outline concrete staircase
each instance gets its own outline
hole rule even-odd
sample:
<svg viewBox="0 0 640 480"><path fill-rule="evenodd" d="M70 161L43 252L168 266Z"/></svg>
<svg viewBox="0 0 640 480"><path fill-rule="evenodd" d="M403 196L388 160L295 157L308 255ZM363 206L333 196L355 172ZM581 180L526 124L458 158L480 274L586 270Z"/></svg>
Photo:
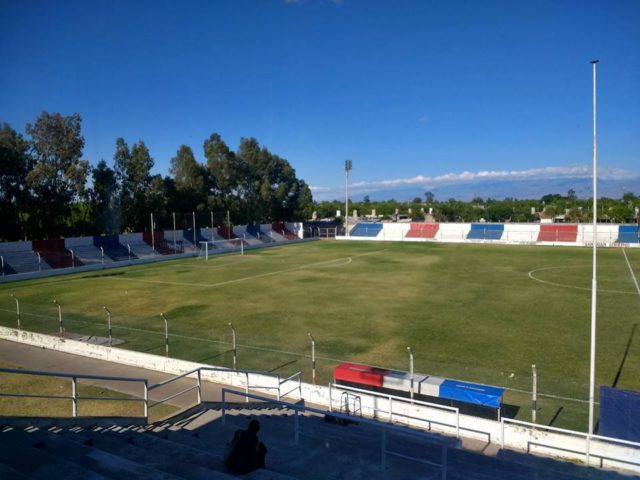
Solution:
<svg viewBox="0 0 640 480"><path fill-rule="evenodd" d="M266 404L229 404L224 425L218 405L200 406L168 420L148 425L121 425L99 426L84 419L74 423L66 419L63 426L43 427L0 427L0 476L3 480L22 479L160 479L224 480L238 477L224 470L223 459L225 446L237 429L246 427L250 418L258 418L261 424L260 438L267 446L266 468L241 477L254 480L328 479L442 479L439 467L387 454L386 468L381 467L381 429L375 426L355 423L344 425L331 422L319 415L299 415L299 442L294 441L295 414L292 409ZM418 437L410 430L386 433L386 450L406 457L440 463L443 445L447 446L447 478L451 480L608 479L627 479L631 477L544 458L510 452L499 452L497 457L478 454L461 449L455 439L434 435L428 438Z"/></svg>

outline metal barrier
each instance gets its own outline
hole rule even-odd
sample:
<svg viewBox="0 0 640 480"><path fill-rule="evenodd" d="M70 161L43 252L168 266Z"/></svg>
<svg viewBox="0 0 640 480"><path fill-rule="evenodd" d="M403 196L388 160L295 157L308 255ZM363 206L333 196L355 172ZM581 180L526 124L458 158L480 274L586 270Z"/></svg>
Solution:
<svg viewBox="0 0 640 480"><path fill-rule="evenodd" d="M505 423L523 426L529 430L529 437L526 442L527 444L527 453L529 453L532 445L541 447L560 452L566 452L585 455L585 464L590 466L590 458L593 457L600 459L599 466L603 468L605 460L633 465L640 466L640 443L615 438L596 435L554 427L530 423L506 418L501 418L501 448L505 448ZM634 456L638 461L632 461L622 458L618 458L601 454L595 454L591 449L593 440L607 443L627 446L639 449L638 455ZM566 438L562 440L563 446L553 445L549 439L549 443L543 443L544 439L539 435L531 438L532 433L538 433L542 431L556 432L563 435L569 435L584 439L584 449L573 449L567 446Z"/></svg>
<svg viewBox="0 0 640 480"><path fill-rule="evenodd" d="M374 407L370 408L375 418L378 412L388 414L388 421L393 422L394 415L400 417L432 423L449 427L455 428L456 438L460 438L460 416L458 408L417 400L411 400L407 398L346 386L333 384L329 384L329 405L330 411L333 411L333 389L349 392L356 392L387 400L388 404L388 409ZM449 412L455 415L455 423L452 424L436 421L422 417L411 416L404 413L393 412L393 404L416 405L437 409ZM481 432L485 433L490 436L490 432Z"/></svg>
<svg viewBox="0 0 640 480"><path fill-rule="evenodd" d="M381 429L381 447L380 451L381 463L381 468L386 468L387 456L393 456L423 464L438 467L441 471L441 479L447 479L447 441L434 438L434 435L416 430L412 430L368 419L357 417L357 423L375 427ZM240 396L283 406L294 411L294 444L299 444L300 431L299 417L300 413L312 413L320 415L327 415L348 422L354 421L354 416L319 409L302 405L281 401L275 401L269 398L225 388L222 389L221 418L222 425L226 424L227 400L226 395ZM414 457L387 449L387 432L406 434L423 438L429 443L441 446L441 462L437 463L421 458Z"/></svg>
<svg viewBox="0 0 640 480"><path fill-rule="evenodd" d="M55 377L70 378L72 382L72 396L58 395L27 394L9 393L0 392L0 397L34 398L51 399L64 399L71 400L72 404L72 417L77 417L78 404L79 400L125 401L138 401L143 402L144 408L144 418L148 419L148 393L149 389L147 379L127 377L119 377L77 374L71 374L60 372L49 372L43 371L0 368L0 373L21 374ZM77 383L78 379L118 381L138 382L143 384L143 398L117 397L80 397L78 394Z"/></svg>
<svg viewBox="0 0 640 480"><path fill-rule="evenodd" d="M301 372L297 372L289 377L282 379L279 374L275 374L268 372L252 370L235 370L218 367L201 367L189 371L148 387L149 392L170 384L180 379L194 375L196 380L196 384L153 403L148 408L154 407L193 390L197 391L197 405L202 404L202 371L217 371L232 374L239 374L245 376L245 394L249 394L249 389L277 390L277 401L284 397L298 388L300 399L302 395L301 384ZM251 375L259 375L265 377L272 377L275 381L275 385L251 385L249 381ZM296 378L298 381L298 385L289 391L282 393L282 385ZM245 402L249 402L248 396Z"/></svg>

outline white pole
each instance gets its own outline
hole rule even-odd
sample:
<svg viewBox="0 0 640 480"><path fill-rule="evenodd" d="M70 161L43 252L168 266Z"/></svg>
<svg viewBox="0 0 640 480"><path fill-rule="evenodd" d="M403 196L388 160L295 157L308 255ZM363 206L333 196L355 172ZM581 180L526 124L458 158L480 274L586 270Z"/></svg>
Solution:
<svg viewBox="0 0 640 480"><path fill-rule="evenodd" d="M70 249L71 255L72 264L72 268L76 267L75 266L74 257L75 257L73 249Z"/></svg>
<svg viewBox="0 0 640 480"><path fill-rule="evenodd" d="M16 302L16 306L17 322L18 330L21 330L21 319L20 315L19 300L13 295L15 294L11 294L11 297L14 298L15 302Z"/></svg>
<svg viewBox="0 0 640 480"><path fill-rule="evenodd" d="M193 240L194 248L196 247L197 243L196 228L196 224L195 211L193 211L192 214L193 233Z"/></svg>
<svg viewBox="0 0 640 480"><path fill-rule="evenodd" d="M127 244L128 253L128 257L130 263L131 261L131 249L129 244Z"/></svg>
<svg viewBox="0 0 640 480"><path fill-rule="evenodd" d="M414 362L413 355L411 347L407 347L407 351L409 352L410 372L410 397L412 401L414 397Z"/></svg>
<svg viewBox="0 0 640 480"><path fill-rule="evenodd" d="M316 385L316 368L315 347L315 340L311 333L308 333L308 336L311 342L312 352L312 379L313 385Z"/></svg>
<svg viewBox="0 0 640 480"><path fill-rule="evenodd" d="M155 256L155 247L154 228L153 213L150 213L151 229L152 255Z"/></svg>
<svg viewBox="0 0 640 480"><path fill-rule="evenodd" d="M3 256L0 256L0 260L1 266L2 274L3 278L5 274L4 271L4 261Z"/></svg>
<svg viewBox="0 0 640 480"><path fill-rule="evenodd" d="M104 250L102 246L100 246L101 254L101 263L104 267Z"/></svg>
<svg viewBox="0 0 640 480"><path fill-rule="evenodd" d="M36 253L38 257L38 263L39 271L41 271L41 256L39 252L36 252Z"/></svg>
<svg viewBox="0 0 640 480"><path fill-rule="evenodd" d="M165 329L165 349L166 357L170 356L169 355L169 346L168 325L168 321L162 312L160 315L164 321Z"/></svg>
<svg viewBox="0 0 640 480"><path fill-rule="evenodd" d="M173 237L174 249L174 253L178 252L177 251L176 229L176 221L175 212L172 213L173 223Z"/></svg>
<svg viewBox="0 0 640 480"><path fill-rule="evenodd" d="M597 251L596 247L597 229L597 156L596 133L596 66L598 60L592 61L593 81L593 236L594 234L593 245L592 295L591 302L591 337L590 360L590 379L589 402L589 425L588 434L594 434L594 410L595 388L595 365L596 343L596 315L597 293Z"/></svg>
<svg viewBox="0 0 640 480"><path fill-rule="evenodd" d="M111 313L109 309L105 306L102 308L106 311L107 315L108 325L109 345L111 348L112 344L112 334L111 317Z"/></svg>
<svg viewBox="0 0 640 480"><path fill-rule="evenodd" d="M54 298L54 302L57 306L59 315L59 333L61 338L64 338L64 333L63 322L62 317L61 306L58 301Z"/></svg>
<svg viewBox="0 0 640 480"><path fill-rule="evenodd" d="M232 323L230 321L228 324L232 331L232 340L233 362L233 369L235 370L237 367L237 358L236 337L236 331Z"/></svg>
<svg viewBox="0 0 640 480"><path fill-rule="evenodd" d="M532 423L536 424L537 412L537 371L535 363L532 367L532 407L531 405L532 411Z"/></svg>

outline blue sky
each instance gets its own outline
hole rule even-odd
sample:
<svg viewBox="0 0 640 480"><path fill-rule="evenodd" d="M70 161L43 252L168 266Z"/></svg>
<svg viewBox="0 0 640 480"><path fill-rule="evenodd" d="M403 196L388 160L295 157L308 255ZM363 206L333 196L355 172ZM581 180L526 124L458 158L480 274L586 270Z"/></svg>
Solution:
<svg viewBox="0 0 640 480"><path fill-rule="evenodd" d="M494 180L585 175L591 160L591 58L598 58L598 145L602 176L640 182L640 1L574 1L366 1L278 0L185 2L173 1L0 1L0 118L20 131L43 110L82 114L86 146L83 156L95 164L102 158L112 162L115 140L119 135L131 143L143 138L156 162L155 171L167 175L170 160L181 144L189 144L201 161L203 140L217 131L233 149L242 137L252 137L291 162L298 174L314 187L314 198L341 198L344 159L353 159L352 182L363 192L410 185L428 189L445 182L463 182L485 176Z"/></svg>

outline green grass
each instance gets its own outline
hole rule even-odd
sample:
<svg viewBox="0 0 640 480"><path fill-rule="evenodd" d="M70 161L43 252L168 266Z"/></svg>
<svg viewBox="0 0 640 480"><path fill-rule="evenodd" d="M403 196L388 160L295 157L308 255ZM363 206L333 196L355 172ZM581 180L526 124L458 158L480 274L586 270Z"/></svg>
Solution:
<svg viewBox="0 0 640 480"><path fill-rule="evenodd" d="M506 402L521 407L516 418L530 420L530 396L531 380L531 364L538 366L539 392L579 400L588 399L591 285L591 249L575 248L419 243L334 242L324 241L247 252L246 256L232 255L214 257L207 262L196 258L0 285L0 324L15 326L15 305L10 292L20 299L24 329L56 334L58 326L54 297L61 303L67 332L106 336L106 318L102 306L107 305L113 313L114 336L126 342L119 347L164 355L164 325L159 313L163 312L169 320L170 356L220 365L231 366L229 321L238 329L238 368L272 370L287 375L302 369L305 379L310 380L310 350L307 331L316 337L319 382L329 383L332 368L340 361L348 360L404 370L408 369L407 346L414 348L415 371L507 387ZM597 384L629 389L640 390L640 331L632 335L634 323L639 322L640 300L621 249L599 249ZM582 429L586 428L587 403L543 397L539 399L538 422ZM640 250L628 249L627 254L636 275L640 276Z"/></svg>

